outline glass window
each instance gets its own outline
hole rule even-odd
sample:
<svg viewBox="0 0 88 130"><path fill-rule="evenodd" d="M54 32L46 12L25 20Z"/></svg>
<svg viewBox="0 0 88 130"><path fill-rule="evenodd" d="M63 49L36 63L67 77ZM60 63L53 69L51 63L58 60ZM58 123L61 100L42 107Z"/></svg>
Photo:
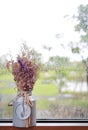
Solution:
<svg viewBox="0 0 88 130"><path fill-rule="evenodd" d="M88 26L88 0L79 0L81 1L73 0L30 0L32 1L26 0L14 0L16 1L8 0L0 1L0 46L1 44L0 51L0 119L12 119L12 106L7 105L15 98L17 94L16 85L11 71L12 70L8 71L6 66L8 61L15 58L20 52L21 46L24 42L29 48L33 48L37 60L36 62L40 64L40 69L39 76L34 86L32 94L36 99L37 105L37 109L36 113L37 115L37 119L88 119L88 51L87 53L88 45L88 30L87 32Z"/></svg>

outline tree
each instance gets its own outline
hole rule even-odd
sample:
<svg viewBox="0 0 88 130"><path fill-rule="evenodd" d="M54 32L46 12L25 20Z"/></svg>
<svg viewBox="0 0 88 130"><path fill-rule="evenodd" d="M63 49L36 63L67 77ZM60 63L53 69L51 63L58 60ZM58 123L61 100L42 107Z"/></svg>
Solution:
<svg viewBox="0 0 88 130"><path fill-rule="evenodd" d="M53 56L49 58L49 61L48 61L51 66L56 70L56 72L60 70L62 69L60 68L66 68L67 67L69 63L69 59L66 57Z"/></svg>
<svg viewBox="0 0 88 130"><path fill-rule="evenodd" d="M55 76L57 84L59 87L59 93L63 92L61 91L63 86L66 84L65 80L64 80L68 74L68 73L67 69L70 63L68 58L67 57L54 56L50 57L48 63L51 69L55 70L56 74L56 78Z"/></svg>
<svg viewBox="0 0 88 130"><path fill-rule="evenodd" d="M0 55L0 74L3 74L7 72L6 65L6 64L8 60L9 54L7 52L5 55L4 53L1 57Z"/></svg>
<svg viewBox="0 0 88 130"><path fill-rule="evenodd" d="M86 50L87 53L88 47L88 4L86 5L80 5L78 8L78 15L74 17L76 18L78 23L75 25L75 31L76 31L80 32L81 36L80 34L80 39L81 39L79 44L80 45L75 48L73 48L73 53L80 53L81 55L82 61L85 67L86 72L87 86L88 88L88 57L86 52L86 60L83 55L83 54Z"/></svg>
<svg viewBox="0 0 88 130"><path fill-rule="evenodd" d="M78 16L76 16L78 23L75 27L75 31L84 32L84 34L81 34L81 41L87 43L88 45L88 5L80 5L78 8Z"/></svg>

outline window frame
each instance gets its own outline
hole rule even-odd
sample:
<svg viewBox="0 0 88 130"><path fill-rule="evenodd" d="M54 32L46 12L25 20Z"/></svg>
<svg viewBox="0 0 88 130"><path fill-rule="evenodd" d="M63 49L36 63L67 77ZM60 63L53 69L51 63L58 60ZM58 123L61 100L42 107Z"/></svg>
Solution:
<svg viewBox="0 0 88 130"><path fill-rule="evenodd" d="M36 123L45 123L43 124L51 123L55 124L53 123L63 123L61 124L66 123L70 123L68 124L73 123L87 123L88 125L88 119L36 119ZM0 119L0 123L12 123L12 119Z"/></svg>

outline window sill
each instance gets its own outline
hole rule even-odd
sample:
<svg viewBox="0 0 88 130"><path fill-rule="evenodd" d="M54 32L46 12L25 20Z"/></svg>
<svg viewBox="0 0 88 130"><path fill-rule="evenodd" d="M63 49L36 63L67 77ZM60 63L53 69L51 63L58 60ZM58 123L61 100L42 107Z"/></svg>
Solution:
<svg viewBox="0 0 88 130"><path fill-rule="evenodd" d="M37 123L36 126L88 126L88 123ZM13 124L11 123L0 123L0 126L13 126Z"/></svg>

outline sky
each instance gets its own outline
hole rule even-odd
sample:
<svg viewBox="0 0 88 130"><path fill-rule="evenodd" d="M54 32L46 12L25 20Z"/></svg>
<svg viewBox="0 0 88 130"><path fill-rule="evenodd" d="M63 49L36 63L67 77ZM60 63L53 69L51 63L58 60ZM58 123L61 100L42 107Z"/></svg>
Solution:
<svg viewBox="0 0 88 130"><path fill-rule="evenodd" d="M76 13L77 13L77 7L81 4L87 4L88 0L0 0L0 56L7 53L8 53L9 49L13 56L16 56L19 50L20 44L26 41L26 43L29 47L33 47L34 48L43 55L43 60L46 61L48 60L49 56L57 55L62 56L67 56L73 59L73 60L80 59L79 55L74 56L72 55L67 46L67 44L71 41L79 41L79 34L76 32L74 32L74 28L75 22L71 19L70 15L71 16ZM50 47L48 46L52 47L51 51L49 51L43 48L44 45ZM65 47L65 49L61 49L60 43L64 43ZM55 37L59 35L56 34L61 34L59 38ZM69 17L63 17L66 16L69 15Z"/></svg>

